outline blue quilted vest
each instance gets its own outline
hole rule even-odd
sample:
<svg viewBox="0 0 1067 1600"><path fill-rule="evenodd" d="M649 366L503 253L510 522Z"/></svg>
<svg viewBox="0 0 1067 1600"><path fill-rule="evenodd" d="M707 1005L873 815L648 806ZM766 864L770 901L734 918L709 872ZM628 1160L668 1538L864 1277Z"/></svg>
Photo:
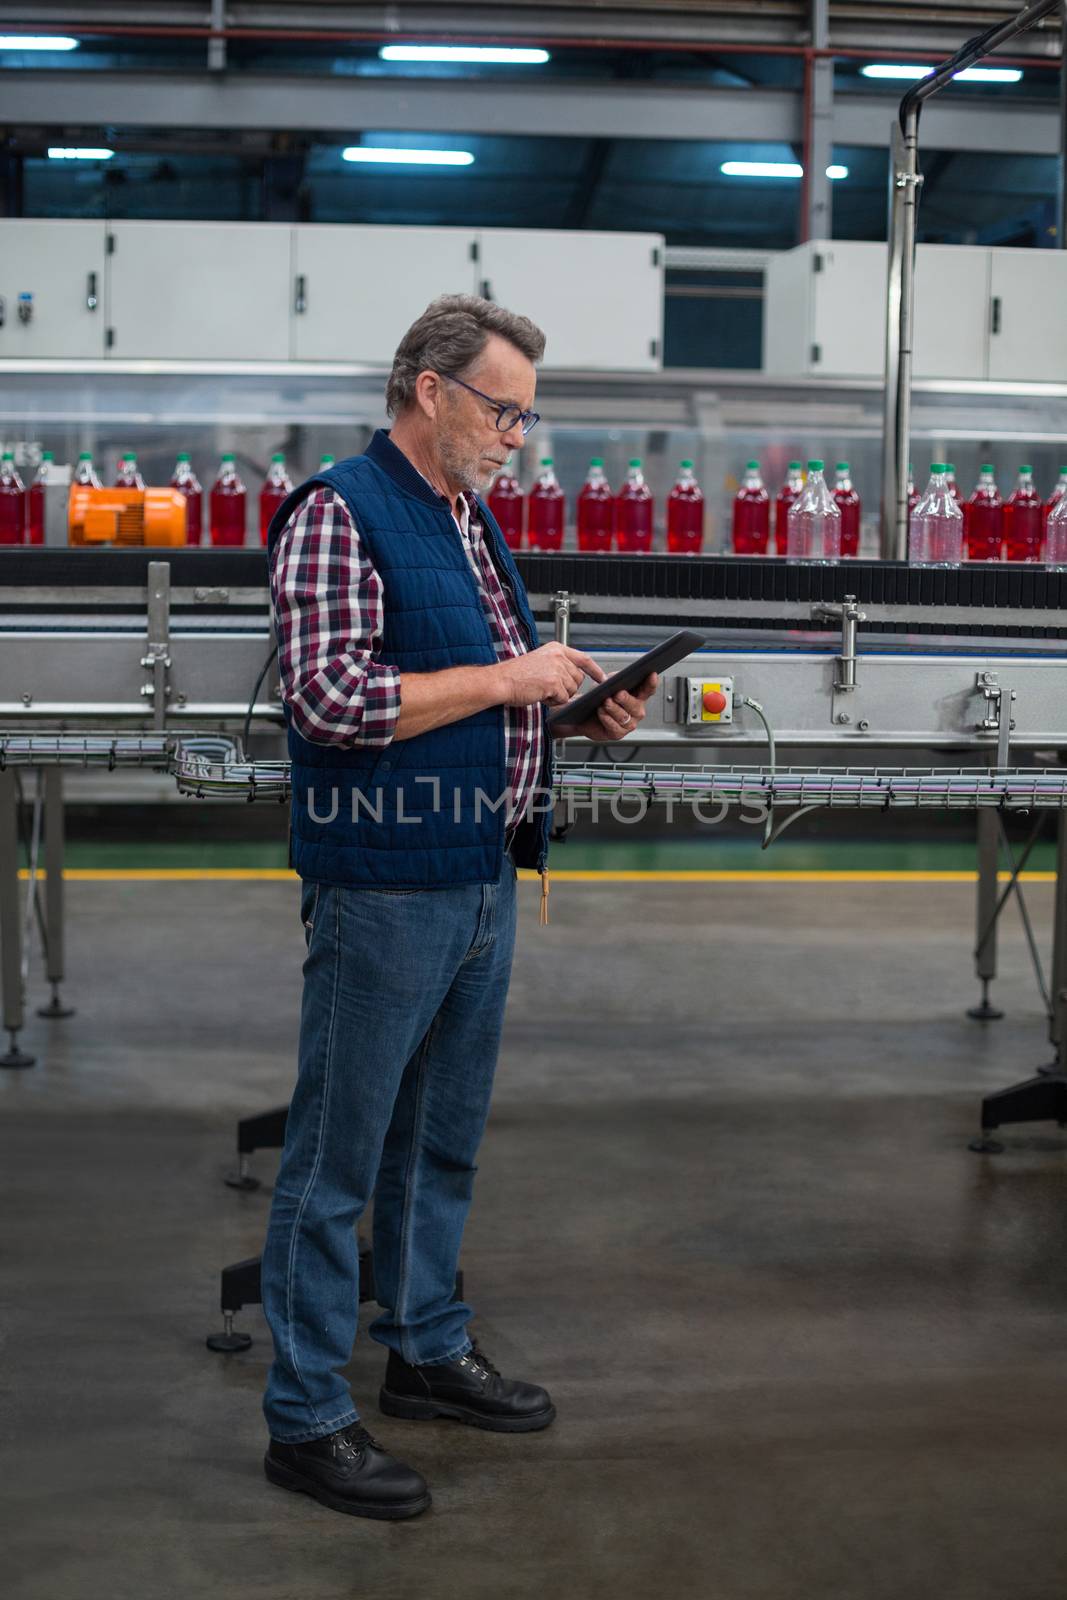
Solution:
<svg viewBox="0 0 1067 1600"><path fill-rule="evenodd" d="M346 746L310 743L296 730L286 709L292 776L290 864L305 881L371 887L425 887L498 881L504 857L505 804L496 805L507 785L504 709L495 706L446 726L384 746ZM496 663L497 656L476 583L447 501L425 481L383 430L377 431L364 455L346 459L302 483L276 512L268 532L269 553L295 508L317 484L331 487L345 502L384 587L384 624L380 658L406 672L425 672L463 665ZM515 864L543 869L547 857L552 746L545 713L545 764L538 813L519 823L511 846ZM521 579L493 516L479 500L485 540L532 649L537 645L537 630Z"/></svg>

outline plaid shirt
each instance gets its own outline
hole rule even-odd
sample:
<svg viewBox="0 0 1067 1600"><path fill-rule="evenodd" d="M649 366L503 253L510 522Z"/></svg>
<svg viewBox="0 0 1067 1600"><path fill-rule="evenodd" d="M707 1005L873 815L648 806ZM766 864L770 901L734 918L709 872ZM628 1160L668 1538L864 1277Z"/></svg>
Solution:
<svg viewBox="0 0 1067 1600"><path fill-rule="evenodd" d="M392 741L401 707L400 670L380 660L384 618L384 583L367 555L347 505L332 490L318 486L296 509L276 542L270 566L282 693L297 731L312 744L385 745ZM474 497L462 495L456 525L472 571L499 661L526 652L519 621L484 540ZM505 821L509 827L521 816L538 782L544 755L540 705L506 708L506 762L510 795Z"/></svg>

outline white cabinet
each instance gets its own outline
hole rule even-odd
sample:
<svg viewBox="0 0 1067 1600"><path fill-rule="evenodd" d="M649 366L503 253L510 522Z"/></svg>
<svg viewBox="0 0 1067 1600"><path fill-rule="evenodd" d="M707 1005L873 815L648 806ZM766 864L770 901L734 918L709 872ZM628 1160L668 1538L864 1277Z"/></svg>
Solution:
<svg viewBox="0 0 1067 1600"><path fill-rule="evenodd" d="M545 368L655 370L662 365L663 241L662 235L494 229L479 233L478 289L500 304L530 317L545 331L547 342L544 363Z"/></svg>
<svg viewBox="0 0 1067 1600"><path fill-rule="evenodd" d="M390 364L402 334L439 293L471 293L476 271L473 229L305 225L293 228L292 353L293 359Z"/></svg>
<svg viewBox="0 0 1067 1600"><path fill-rule="evenodd" d="M989 379L1002 381L1067 382L1067 251L999 248L991 251L989 338Z"/></svg>
<svg viewBox="0 0 1067 1600"><path fill-rule="evenodd" d="M815 374L842 377L880 377L884 371L888 252L885 243L847 242L813 242L773 258L766 274L763 370L784 374ZM918 377L979 378L985 377L989 292L989 250L953 246L919 246L916 263L914 376Z"/></svg>
<svg viewBox="0 0 1067 1600"><path fill-rule="evenodd" d="M102 357L105 347L105 224L101 221L42 221L0 219L0 357L81 358Z"/></svg>
<svg viewBox="0 0 1067 1600"><path fill-rule="evenodd" d="M112 332L107 354L116 358L286 361L290 353L291 228L287 225L168 222L117 222L109 225L114 244L108 259L108 327Z"/></svg>

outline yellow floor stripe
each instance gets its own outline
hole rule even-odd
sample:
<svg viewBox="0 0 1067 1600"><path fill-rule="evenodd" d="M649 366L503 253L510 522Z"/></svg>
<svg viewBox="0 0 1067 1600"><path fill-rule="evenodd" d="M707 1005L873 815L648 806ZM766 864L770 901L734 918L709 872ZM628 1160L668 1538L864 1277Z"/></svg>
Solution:
<svg viewBox="0 0 1067 1600"><path fill-rule="evenodd" d="M975 870L880 870L874 869L820 870L606 870L551 869L552 882L679 883L726 883L869 884L874 883L973 884L978 880ZM63 875L66 882L103 882L234 881L259 882L293 881L295 874L289 869L273 868L66 868ZM1020 880L1028 884L1055 883L1055 873L1050 871L1023 872ZM538 882L537 873L521 869L519 878ZM997 881L1006 882L1011 874L999 872ZM18 875L25 882L30 875L23 867Z"/></svg>

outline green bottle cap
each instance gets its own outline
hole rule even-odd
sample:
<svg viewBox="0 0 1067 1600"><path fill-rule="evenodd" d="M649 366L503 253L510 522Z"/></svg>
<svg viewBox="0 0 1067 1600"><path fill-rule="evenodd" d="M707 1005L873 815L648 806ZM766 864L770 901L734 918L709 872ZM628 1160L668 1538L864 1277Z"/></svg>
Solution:
<svg viewBox="0 0 1067 1600"><path fill-rule="evenodd" d="M49 462L54 460L54 453L51 451L43 451L41 458L43 462Z"/></svg>
<svg viewBox="0 0 1067 1600"><path fill-rule="evenodd" d="M231 462L235 461L235 454L231 452L222 453L221 460L223 462Z"/></svg>
<svg viewBox="0 0 1067 1600"><path fill-rule="evenodd" d="M89 461L93 458L91 452L87 451L81 451L78 458L81 461Z"/></svg>
<svg viewBox="0 0 1067 1600"><path fill-rule="evenodd" d="M641 458L631 458L628 463L630 468L639 468L642 466L642 462Z"/></svg>
<svg viewBox="0 0 1067 1600"><path fill-rule="evenodd" d="M284 462L284 454L280 452L272 454L271 458L272 462Z"/></svg>
<svg viewBox="0 0 1067 1600"><path fill-rule="evenodd" d="M817 471L821 472L824 468L824 462L819 459L812 459L808 461L808 468L809 472Z"/></svg>
<svg viewBox="0 0 1067 1600"><path fill-rule="evenodd" d="M836 472L848 474L850 471L850 464L847 462L837 462L835 468Z"/></svg>
<svg viewBox="0 0 1067 1600"><path fill-rule="evenodd" d="M130 462L136 462L136 452L127 452L122 457L123 461Z"/></svg>
<svg viewBox="0 0 1067 1600"><path fill-rule="evenodd" d="M187 452L179 452L177 456L177 460L179 463L184 462L190 462L190 454Z"/></svg>
<svg viewBox="0 0 1067 1600"><path fill-rule="evenodd" d="M540 463L541 467L549 467L553 465L553 458L549 457L542 457Z"/></svg>
<svg viewBox="0 0 1067 1600"><path fill-rule="evenodd" d="M933 462L930 469L932 475L938 475L943 474L947 471L945 463Z"/></svg>
<svg viewBox="0 0 1067 1600"><path fill-rule="evenodd" d="M1032 475L1033 470L1032 465L1025 464L1020 467L1020 475Z"/></svg>
<svg viewBox="0 0 1067 1600"><path fill-rule="evenodd" d="M320 464L320 468L329 466L335 464L336 459L333 455L325 454L321 457Z"/></svg>
<svg viewBox="0 0 1067 1600"><path fill-rule="evenodd" d="M1060 476L1067 476L1067 465L1061 465L1059 470Z"/></svg>
<svg viewBox="0 0 1067 1600"><path fill-rule="evenodd" d="M595 457L590 459L589 464L590 468L595 467L603 467L604 463L603 458Z"/></svg>
<svg viewBox="0 0 1067 1600"><path fill-rule="evenodd" d="M980 472L992 475L995 473L995 468L993 464L989 463L985 463L980 465Z"/></svg>
<svg viewBox="0 0 1067 1600"><path fill-rule="evenodd" d="M692 460L688 459L682 459L679 466L683 469L692 470L694 464Z"/></svg>
<svg viewBox="0 0 1067 1600"><path fill-rule="evenodd" d="M13 460L13 452L9 450L3 452L0 458L5 461Z"/></svg>
<svg viewBox="0 0 1067 1600"><path fill-rule="evenodd" d="M760 464L758 460L751 460L746 463L746 471L759 471L760 467Z"/></svg>
<svg viewBox="0 0 1067 1600"><path fill-rule="evenodd" d="M951 475L955 475L955 467L953 463L946 463L945 468L946 472Z"/></svg>
<svg viewBox="0 0 1067 1600"><path fill-rule="evenodd" d="M798 472L802 470L802 464L799 460L789 461L787 470L790 472Z"/></svg>

